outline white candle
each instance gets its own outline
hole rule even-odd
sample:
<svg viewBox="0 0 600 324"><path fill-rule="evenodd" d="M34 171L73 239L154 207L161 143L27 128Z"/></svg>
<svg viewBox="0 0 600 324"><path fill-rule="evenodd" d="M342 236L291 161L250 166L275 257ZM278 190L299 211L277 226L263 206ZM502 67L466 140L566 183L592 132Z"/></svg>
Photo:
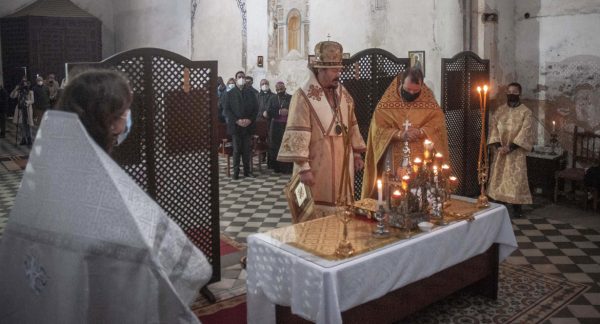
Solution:
<svg viewBox="0 0 600 324"><path fill-rule="evenodd" d="M556 125L555 121L552 121L552 131L554 134L556 130L555 129L555 125Z"/></svg>
<svg viewBox="0 0 600 324"><path fill-rule="evenodd" d="M383 199L382 182L379 178L379 180L377 180L378 198L378 205L381 206L383 205Z"/></svg>

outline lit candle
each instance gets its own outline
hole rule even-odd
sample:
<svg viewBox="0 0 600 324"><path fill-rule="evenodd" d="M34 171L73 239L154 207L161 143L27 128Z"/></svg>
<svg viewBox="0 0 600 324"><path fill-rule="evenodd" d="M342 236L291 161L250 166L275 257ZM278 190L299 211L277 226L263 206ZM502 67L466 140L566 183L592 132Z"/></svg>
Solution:
<svg viewBox="0 0 600 324"><path fill-rule="evenodd" d="M454 176L450 176L448 179L450 180L450 184L455 185L456 185L456 180L459 180Z"/></svg>
<svg viewBox="0 0 600 324"><path fill-rule="evenodd" d="M391 203L393 207L396 207L400 205L401 200L402 196L402 192L399 190L395 190L392 194L391 199Z"/></svg>
<svg viewBox="0 0 600 324"><path fill-rule="evenodd" d="M383 193L382 188L383 190L382 181L380 180L381 179L377 180L378 198L378 205L381 206L383 205Z"/></svg>
<svg viewBox="0 0 600 324"><path fill-rule="evenodd" d="M435 157L436 161L441 162L443 157L443 155L439 152L438 151L435 155Z"/></svg>
<svg viewBox="0 0 600 324"><path fill-rule="evenodd" d="M408 182L410 179L411 178L407 175L404 175L402 178L401 186L404 191L408 191Z"/></svg>
<svg viewBox="0 0 600 324"><path fill-rule="evenodd" d="M418 173L420 166L422 162L422 160L418 157L414 159L414 162L412 166L413 167L413 171L414 173Z"/></svg>
<svg viewBox="0 0 600 324"><path fill-rule="evenodd" d="M552 121L552 132L555 133L556 132L555 128L556 124L555 121Z"/></svg>
<svg viewBox="0 0 600 324"><path fill-rule="evenodd" d="M436 176L438 173L438 167L437 165L433 165L433 171Z"/></svg>
<svg viewBox="0 0 600 324"><path fill-rule="evenodd" d="M429 150L430 152L433 148L433 142L428 139L427 138L424 142L424 146L425 150Z"/></svg>
<svg viewBox="0 0 600 324"><path fill-rule="evenodd" d="M442 168L442 174L447 174L447 173L449 169L450 168L448 164L443 164L441 168Z"/></svg>

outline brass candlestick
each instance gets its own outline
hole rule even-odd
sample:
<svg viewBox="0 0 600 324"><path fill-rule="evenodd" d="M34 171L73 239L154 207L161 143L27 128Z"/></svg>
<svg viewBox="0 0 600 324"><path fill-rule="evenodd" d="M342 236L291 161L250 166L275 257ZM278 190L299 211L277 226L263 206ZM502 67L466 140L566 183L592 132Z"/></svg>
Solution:
<svg viewBox="0 0 600 324"><path fill-rule="evenodd" d="M351 221L352 217L351 212L346 208L342 207L338 207L336 211L336 216L343 224L343 238L339 243L335 253L338 256L346 258L352 256L355 251L351 243L347 237L348 235L347 224Z"/></svg>
<svg viewBox="0 0 600 324"><path fill-rule="evenodd" d="M487 181L488 177L488 170L489 172L487 157L488 153L487 150L485 129L486 125L486 107L488 86L484 84L483 89L483 98L481 92L482 88L477 86L477 90L479 94L480 103L481 119L481 128L480 143L478 165L478 182L480 186L480 194L477 200L477 208L484 208L489 207L489 202L487 197L485 193L485 185Z"/></svg>

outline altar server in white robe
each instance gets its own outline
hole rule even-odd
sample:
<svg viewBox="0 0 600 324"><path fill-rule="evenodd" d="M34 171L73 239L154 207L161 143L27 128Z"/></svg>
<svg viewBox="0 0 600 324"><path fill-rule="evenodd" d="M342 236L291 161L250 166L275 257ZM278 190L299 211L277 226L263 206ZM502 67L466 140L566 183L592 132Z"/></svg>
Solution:
<svg viewBox="0 0 600 324"><path fill-rule="evenodd" d="M212 270L204 255L189 241L183 232L165 213L106 153L106 147L100 147L87 131L77 114L49 110L43 117L18 194L0 243L0 323L196 323L200 322L187 306L194 301L200 288L210 280ZM123 103L122 118L128 114L130 99ZM115 85L101 75L96 75L95 81Z"/></svg>

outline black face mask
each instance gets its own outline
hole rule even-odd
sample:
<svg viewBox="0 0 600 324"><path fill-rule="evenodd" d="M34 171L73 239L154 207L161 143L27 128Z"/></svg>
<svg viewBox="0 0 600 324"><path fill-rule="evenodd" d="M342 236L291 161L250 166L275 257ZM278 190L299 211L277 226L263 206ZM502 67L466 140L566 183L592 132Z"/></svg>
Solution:
<svg viewBox="0 0 600 324"><path fill-rule="evenodd" d="M416 93L412 94L407 91L402 87L401 88L401 95L406 101L411 102L415 100L419 97L420 93L420 91Z"/></svg>
<svg viewBox="0 0 600 324"><path fill-rule="evenodd" d="M507 94L507 102L510 107L517 107L520 103L520 96L516 94Z"/></svg>

